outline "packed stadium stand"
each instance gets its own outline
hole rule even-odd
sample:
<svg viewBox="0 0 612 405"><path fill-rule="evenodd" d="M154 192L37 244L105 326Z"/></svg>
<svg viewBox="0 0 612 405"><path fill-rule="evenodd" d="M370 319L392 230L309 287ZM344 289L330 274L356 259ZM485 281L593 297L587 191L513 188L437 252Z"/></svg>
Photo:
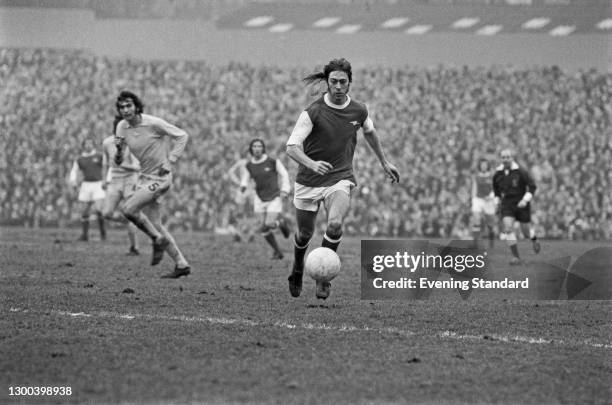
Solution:
<svg viewBox="0 0 612 405"><path fill-rule="evenodd" d="M363 143L357 150L356 167L359 184L347 223L347 233L376 236L469 238L469 178L479 157L495 158L501 146L516 146L518 161L531 169L538 185L533 209L538 232L546 238L597 239L612 238L612 139L610 134L612 111L612 74L592 69L572 71L556 66L525 67L493 66L357 66L351 96L367 101L386 148L403 175L399 187L385 183L377 164ZM74 192L65 181L83 138L94 137L99 143L111 133L115 97L120 89L129 88L144 97L146 111L174 122L192 134L186 153L178 166L173 191L166 197L170 227L211 231L232 221L238 210L226 171L236 160L245 155L248 140L257 136L267 140L271 154L280 156L294 173L297 167L284 156L284 144L301 110L323 90L305 86L300 80L316 66L290 67L243 62L211 63L204 61L141 60L128 57L108 57L87 50L9 47L0 47L0 121L3 148L0 152L0 224L34 226L70 226L79 222ZM269 30L277 24L291 24L290 30L337 30L344 24L359 25L359 30L408 30L415 25L430 25L440 31L466 30L475 34L486 25L504 25L499 34L533 30L535 35L554 35L549 32L560 25L575 27L566 35L578 35L588 31L597 36L608 30L609 2L589 1L567 21L552 12L561 7L579 7L576 1L533 1L530 8L498 1L310 1L300 8L286 2L198 1L123 1L113 2L64 0L56 2L0 0L0 7L57 7L94 9L98 18L210 18L223 30ZM318 24L321 19L338 15L343 18ZM510 17L502 10L521 9ZM451 2L453 12L439 12ZM258 25L247 22L265 16ZM367 17L375 7L377 18ZM452 27L461 18L471 19ZM309 9L308 18L299 18Z"/></svg>
<svg viewBox="0 0 612 405"><path fill-rule="evenodd" d="M565 237L609 238L612 234L612 205L608 191L611 185L612 139L609 135L611 111L611 76L593 71L570 75L557 68L515 70L508 68L439 68L431 69L368 69L355 71L354 98L370 100L373 115L391 155L404 175L399 188L386 184L365 146L359 150L356 163L360 184L347 225L350 233L398 236L468 236L469 178L476 157L494 155L500 145L516 144L520 162L531 167L539 186L534 205L539 230L548 237ZM148 111L178 123L192 135L185 159L179 165L174 191L167 199L171 224L189 229L212 230L234 216L233 192L225 173L228 167L245 152L246 141L254 136L268 139L273 155L282 153L283 143L302 107L315 97L299 80L307 71L255 67L240 63L214 68L202 62L149 62L107 59L78 51L2 49L0 55L3 104L0 109L3 128L0 187L2 223L35 226L65 226L75 219L74 200L65 178L84 138L93 135L99 142L111 132L115 89L128 86L145 96Z"/></svg>
<svg viewBox="0 0 612 405"><path fill-rule="evenodd" d="M236 28L265 29L275 32L286 32L292 30L328 30L348 34L363 31L403 31L412 35L421 35L431 32L463 32L485 35L516 32L547 33L554 36L562 36L581 33L608 33L612 28L612 8L609 0L336 0L301 0L297 1L279 0L274 1L266 0L122 0L109 2L104 0L0 0L0 7L28 7L71 8L93 10L97 18L170 19L189 19L212 20L221 28Z"/></svg>

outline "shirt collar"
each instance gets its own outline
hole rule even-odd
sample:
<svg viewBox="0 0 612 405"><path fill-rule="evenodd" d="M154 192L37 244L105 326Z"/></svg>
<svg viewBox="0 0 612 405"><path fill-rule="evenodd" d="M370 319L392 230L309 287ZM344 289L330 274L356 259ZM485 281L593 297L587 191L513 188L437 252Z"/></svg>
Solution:
<svg viewBox="0 0 612 405"><path fill-rule="evenodd" d="M342 109L346 108L349 104L351 100L350 96L347 93L347 98L346 102L342 105L337 105L333 103L329 100L329 93L325 93L324 96L324 101L329 107L337 109Z"/></svg>
<svg viewBox="0 0 612 405"><path fill-rule="evenodd" d="M511 163L510 170L517 170L519 169L519 165L514 161ZM500 171L505 170L504 166L502 163L498 168L497 170Z"/></svg>
<svg viewBox="0 0 612 405"><path fill-rule="evenodd" d="M256 159L253 157L250 159L252 163L257 164L261 163L267 159L267 154L264 153L261 157L260 159Z"/></svg>

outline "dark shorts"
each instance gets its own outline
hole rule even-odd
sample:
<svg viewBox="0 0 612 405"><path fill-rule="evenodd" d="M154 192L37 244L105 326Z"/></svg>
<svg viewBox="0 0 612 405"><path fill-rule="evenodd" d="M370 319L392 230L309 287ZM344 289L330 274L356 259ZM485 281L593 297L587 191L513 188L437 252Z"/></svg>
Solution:
<svg viewBox="0 0 612 405"><path fill-rule="evenodd" d="M517 205L520 200L511 200L509 201L502 201L500 211L501 217L513 217L518 221L522 223L527 223L531 222L531 209L530 204L523 208L519 208Z"/></svg>

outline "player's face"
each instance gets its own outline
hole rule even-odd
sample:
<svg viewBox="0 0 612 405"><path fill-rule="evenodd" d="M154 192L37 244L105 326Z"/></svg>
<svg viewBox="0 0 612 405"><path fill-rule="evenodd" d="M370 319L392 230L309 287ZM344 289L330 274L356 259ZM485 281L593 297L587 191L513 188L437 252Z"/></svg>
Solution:
<svg viewBox="0 0 612 405"><path fill-rule="evenodd" d="M479 162L479 171L484 172L488 171L489 169L489 163L486 161L483 160Z"/></svg>
<svg viewBox="0 0 612 405"><path fill-rule="evenodd" d="M512 166L511 165L513 158L512 154L508 151L503 151L500 156L502 161L502 163L506 169L508 169Z"/></svg>
<svg viewBox="0 0 612 405"><path fill-rule="evenodd" d="M342 71L334 71L329 74L328 81L328 92L330 96L331 101L335 104L342 105L346 100L347 94L349 90L350 85L348 76L346 72Z"/></svg>
<svg viewBox="0 0 612 405"><path fill-rule="evenodd" d="M251 149L253 157L258 158L259 158L262 156L264 151L264 147L262 143L260 142L255 142L251 147Z"/></svg>
<svg viewBox="0 0 612 405"><path fill-rule="evenodd" d="M132 99L127 99L118 102L118 109L121 116L128 121L132 119L136 116L136 108L134 103Z"/></svg>
<svg viewBox="0 0 612 405"><path fill-rule="evenodd" d="M88 139L84 142L84 146L83 148L85 152L90 152L94 150L94 145L93 141Z"/></svg>

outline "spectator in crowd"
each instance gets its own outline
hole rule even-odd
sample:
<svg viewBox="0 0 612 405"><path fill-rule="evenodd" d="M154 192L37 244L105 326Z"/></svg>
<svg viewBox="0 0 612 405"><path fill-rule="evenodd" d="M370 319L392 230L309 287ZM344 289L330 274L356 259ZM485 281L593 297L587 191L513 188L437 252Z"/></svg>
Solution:
<svg viewBox="0 0 612 405"><path fill-rule="evenodd" d="M505 67L438 67L433 68L395 67L358 69L353 74L366 78L351 90L356 99L372 100L369 107L390 148L389 155L406 179L392 189L377 180L376 159L363 151L357 150L355 172L362 185L345 220L346 234L410 237L421 238L434 205L438 212L436 237L469 237L470 189L469 179L479 157L494 154L502 147L512 145L521 157L521 163L532 170L538 185L538 196L532 208L533 222L543 229L542 238L612 238L612 139L609 135L612 115L612 75L592 70L569 74L556 67L524 69ZM229 63L220 67L192 61L140 61L99 57L83 51L1 48L0 53L0 127L0 138L4 147L0 149L0 223L5 225L64 226L78 222L80 216L66 183L75 151L88 134L106 134L113 96L127 85L151 100L150 111L173 122L183 122L195 141L178 164L175 192L166 198L167 210L171 218L179 211L183 217L167 222L194 231L211 231L229 221L216 213L236 214L234 190L228 186L227 162L236 160L235 152L252 137L266 138L270 152L279 157L294 179L297 166L282 153L284 137L311 96L298 84L306 70L251 66L245 63ZM577 232L576 213L581 212L584 230ZM373 203L380 204L379 215L372 215L370 208Z"/></svg>

